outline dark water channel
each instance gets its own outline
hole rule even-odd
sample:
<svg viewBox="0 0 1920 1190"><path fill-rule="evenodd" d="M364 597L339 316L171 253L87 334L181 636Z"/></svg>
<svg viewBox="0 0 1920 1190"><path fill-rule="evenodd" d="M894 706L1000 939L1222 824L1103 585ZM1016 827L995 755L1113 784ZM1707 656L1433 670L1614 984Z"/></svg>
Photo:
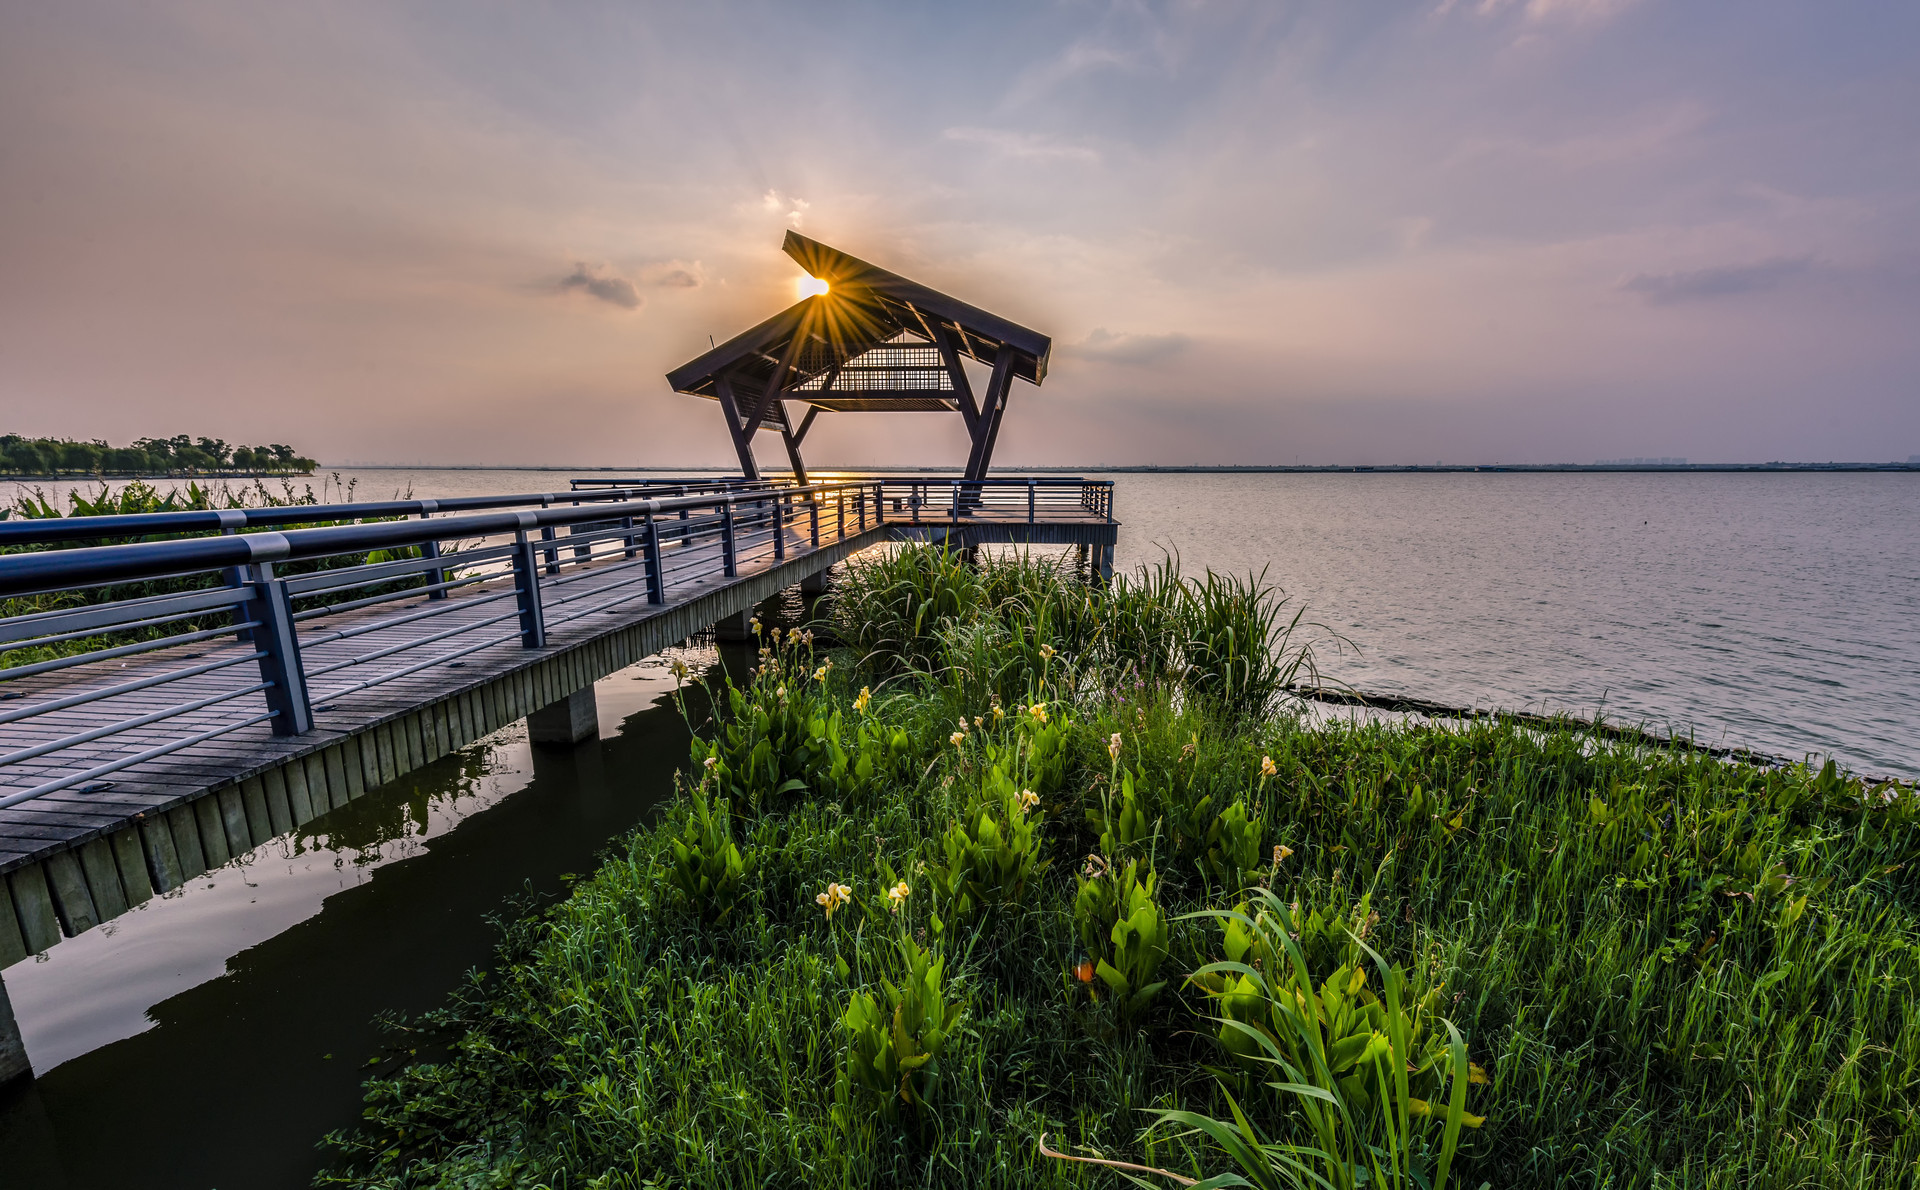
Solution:
<svg viewBox="0 0 1920 1190"><path fill-rule="evenodd" d="M318 1138L357 1119L368 1065L393 1040L373 1023L382 1012L416 1013L437 1005L469 970L490 963L498 934L493 919L527 895L552 899L569 875L594 871L597 854L661 803L687 753L687 734L664 662L655 658L596 684L602 734L573 748L529 747L518 724L311 823L299 837L258 848L249 864L211 872L177 893L7 971L5 976L38 1077L10 1088L0 1100L0 1187L196 1189L305 1186L322 1163ZM695 666L716 660L710 649L683 654Z"/></svg>

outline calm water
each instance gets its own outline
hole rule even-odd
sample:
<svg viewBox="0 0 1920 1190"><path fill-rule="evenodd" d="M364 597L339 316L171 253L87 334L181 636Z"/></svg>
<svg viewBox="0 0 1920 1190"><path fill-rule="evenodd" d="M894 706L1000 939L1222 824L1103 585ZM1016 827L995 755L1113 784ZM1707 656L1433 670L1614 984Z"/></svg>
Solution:
<svg viewBox="0 0 1920 1190"><path fill-rule="evenodd" d="M1188 569L1266 570L1317 619L1359 648L1322 654L1326 671L1359 688L1470 704L1594 711L1778 752L1831 752L1866 770L1916 775L1920 758L1920 475L1383 475L1116 475L1123 569L1177 548ZM687 738L663 667L653 661L598 683L602 737L573 749L530 749L514 727L320 820L299 840L278 843L4 974L39 1079L0 1095L0 1187L245 1187L304 1185L318 1164L317 1137L356 1120L368 1060L386 1058L376 1014L429 1008L492 954L494 916L518 893L552 895L668 793ZM359 498L565 489L566 472L360 471Z"/></svg>
<svg viewBox="0 0 1920 1190"><path fill-rule="evenodd" d="M1700 740L1794 755L1825 752L1867 772L1920 776L1920 474L1388 474L1325 475L1115 475L1123 570L1176 549L1189 570L1261 571L1358 650L1322 653L1325 672L1358 688L1459 704L1594 713L1694 734ZM572 472L423 470L344 471L361 498L564 490Z"/></svg>

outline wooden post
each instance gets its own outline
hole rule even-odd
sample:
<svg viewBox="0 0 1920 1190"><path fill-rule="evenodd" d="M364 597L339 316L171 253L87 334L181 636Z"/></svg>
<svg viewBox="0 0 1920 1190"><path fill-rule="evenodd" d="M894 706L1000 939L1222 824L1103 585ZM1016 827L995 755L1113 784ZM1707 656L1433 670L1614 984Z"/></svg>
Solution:
<svg viewBox="0 0 1920 1190"><path fill-rule="evenodd" d="M250 582L255 596L251 604L258 626L252 630L253 643L263 654L259 661L261 680L272 684L264 692L268 708L274 712L271 731L276 736L302 735L312 729L312 716L286 582L272 578L272 562L253 563L254 573Z"/></svg>
<svg viewBox="0 0 1920 1190"><path fill-rule="evenodd" d="M751 449L751 439L743 431L743 424L734 390L729 378L723 375L716 378L715 387L728 429L740 461L745 478L749 481L758 481L761 477Z"/></svg>
<svg viewBox="0 0 1920 1190"><path fill-rule="evenodd" d="M445 569L438 568L426 571L426 577L431 588L427 597L431 600L445 600L448 592L439 585L447 582L447 573ZM422 544L422 555L433 560L442 557L439 540L432 540ZM436 501L429 499L420 501L421 507L420 516L422 520L429 519L438 506Z"/></svg>
<svg viewBox="0 0 1920 1190"><path fill-rule="evenodd" d="M4 984L0 980L0 1087L8 1084L19 1078L31 1078L33 1073Z"/></svg>
<svg viewBox="0 0 1920 1190"><path fill-rule="evenodd" d="M528 734L530 743L573 745L598 733L597 708L593 687L588 685L527 716Z"/></svg>
<svg viewBox="0 0 1920 1190"><path fill-rule="evenodd" d="M516 532L515 550L512 558L522 643L525 648L541 648L545 646L544 626L539 587L539 566L535 548L524 527ZM523 519L530 518L531 514L525 514Z"/></svg>
<svg viewBox="0 0 1920 1190"><path fill-rule="evenodd" d="M989 468L999 426L1005 410L1017 352L1012 346L1003 344L996 355L993 371L983 403L965 476L969 480L983 479Z"/></svg>
<svg viewBox="0 0 1920 1190"><path fill-rule="evenodd" d="M650 604L659 605L664 602L664 573L660 554L661 546L657 515L648 514L644 548L648 598Z"/></svg>

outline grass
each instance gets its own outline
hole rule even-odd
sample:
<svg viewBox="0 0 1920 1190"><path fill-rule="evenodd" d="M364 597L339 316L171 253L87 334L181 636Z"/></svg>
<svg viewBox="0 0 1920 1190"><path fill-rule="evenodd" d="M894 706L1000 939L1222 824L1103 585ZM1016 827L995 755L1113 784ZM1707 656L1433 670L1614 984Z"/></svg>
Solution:
<svg viewBox="0 0 1920 1190"><path fill-rule="evenodd" d="M855 574L838 601L845 649L827 659L806 640L769 643L760 672L695 743L684 794L658 823L631 834L563 901L508 927L498 962L412 1028L441 1038L438 1057L369 1083L364 1125L333 1137L325 1184L360 1186L1103 1186L1176 1184L1114 1161L1223 1185L1907 1186L1920 1156L1920 928L1915 912L1916 800L1908 787L1866 785L1832 769L1766 769L1556 725L1309 725L1278 704L1222 694L1248 652L1302 666L1274 595L1242 582L1234 649L1198 648L1170 567L1100 595L1030 561L990 563L967 575L939 556L911 549ZM1094 959L1130 980L1120 995Z"/></svg>

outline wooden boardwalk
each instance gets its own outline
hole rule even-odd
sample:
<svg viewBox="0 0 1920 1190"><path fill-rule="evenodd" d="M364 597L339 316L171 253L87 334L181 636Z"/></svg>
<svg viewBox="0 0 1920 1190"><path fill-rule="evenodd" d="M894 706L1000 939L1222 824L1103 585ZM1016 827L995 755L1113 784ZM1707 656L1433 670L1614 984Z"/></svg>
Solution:
<svg viewBox="0 0 1920 1190"><path fill-rule="evenodd" d="M1110 555L1115 526L1106 511L1059 506L1033 517L1025 507L969 506L962 519L906 496L885 500L872 518L836 520L818 546L804 524L783 526L777 547L771 526L741 527L730 575L719 538L694 536L659 548L662 602L648 602L648 579L618 551L577 559L567 537L539 543L547 558L568 558L539 579L545 647L525 647L511 570L467 582L434 601L422 595L314 616L300 623L298 652L312 709L312 730L276 736L262 708L256 645L225 636L7 681L0 707L0 758L0 799L65 781L68 785L0 808L0 967L45 950L399 777L537 711L559 705L602 678L823 571L859 550L893 539L1085 544ZM78 780L99 767L169 748L93 780Z"/></svg>

